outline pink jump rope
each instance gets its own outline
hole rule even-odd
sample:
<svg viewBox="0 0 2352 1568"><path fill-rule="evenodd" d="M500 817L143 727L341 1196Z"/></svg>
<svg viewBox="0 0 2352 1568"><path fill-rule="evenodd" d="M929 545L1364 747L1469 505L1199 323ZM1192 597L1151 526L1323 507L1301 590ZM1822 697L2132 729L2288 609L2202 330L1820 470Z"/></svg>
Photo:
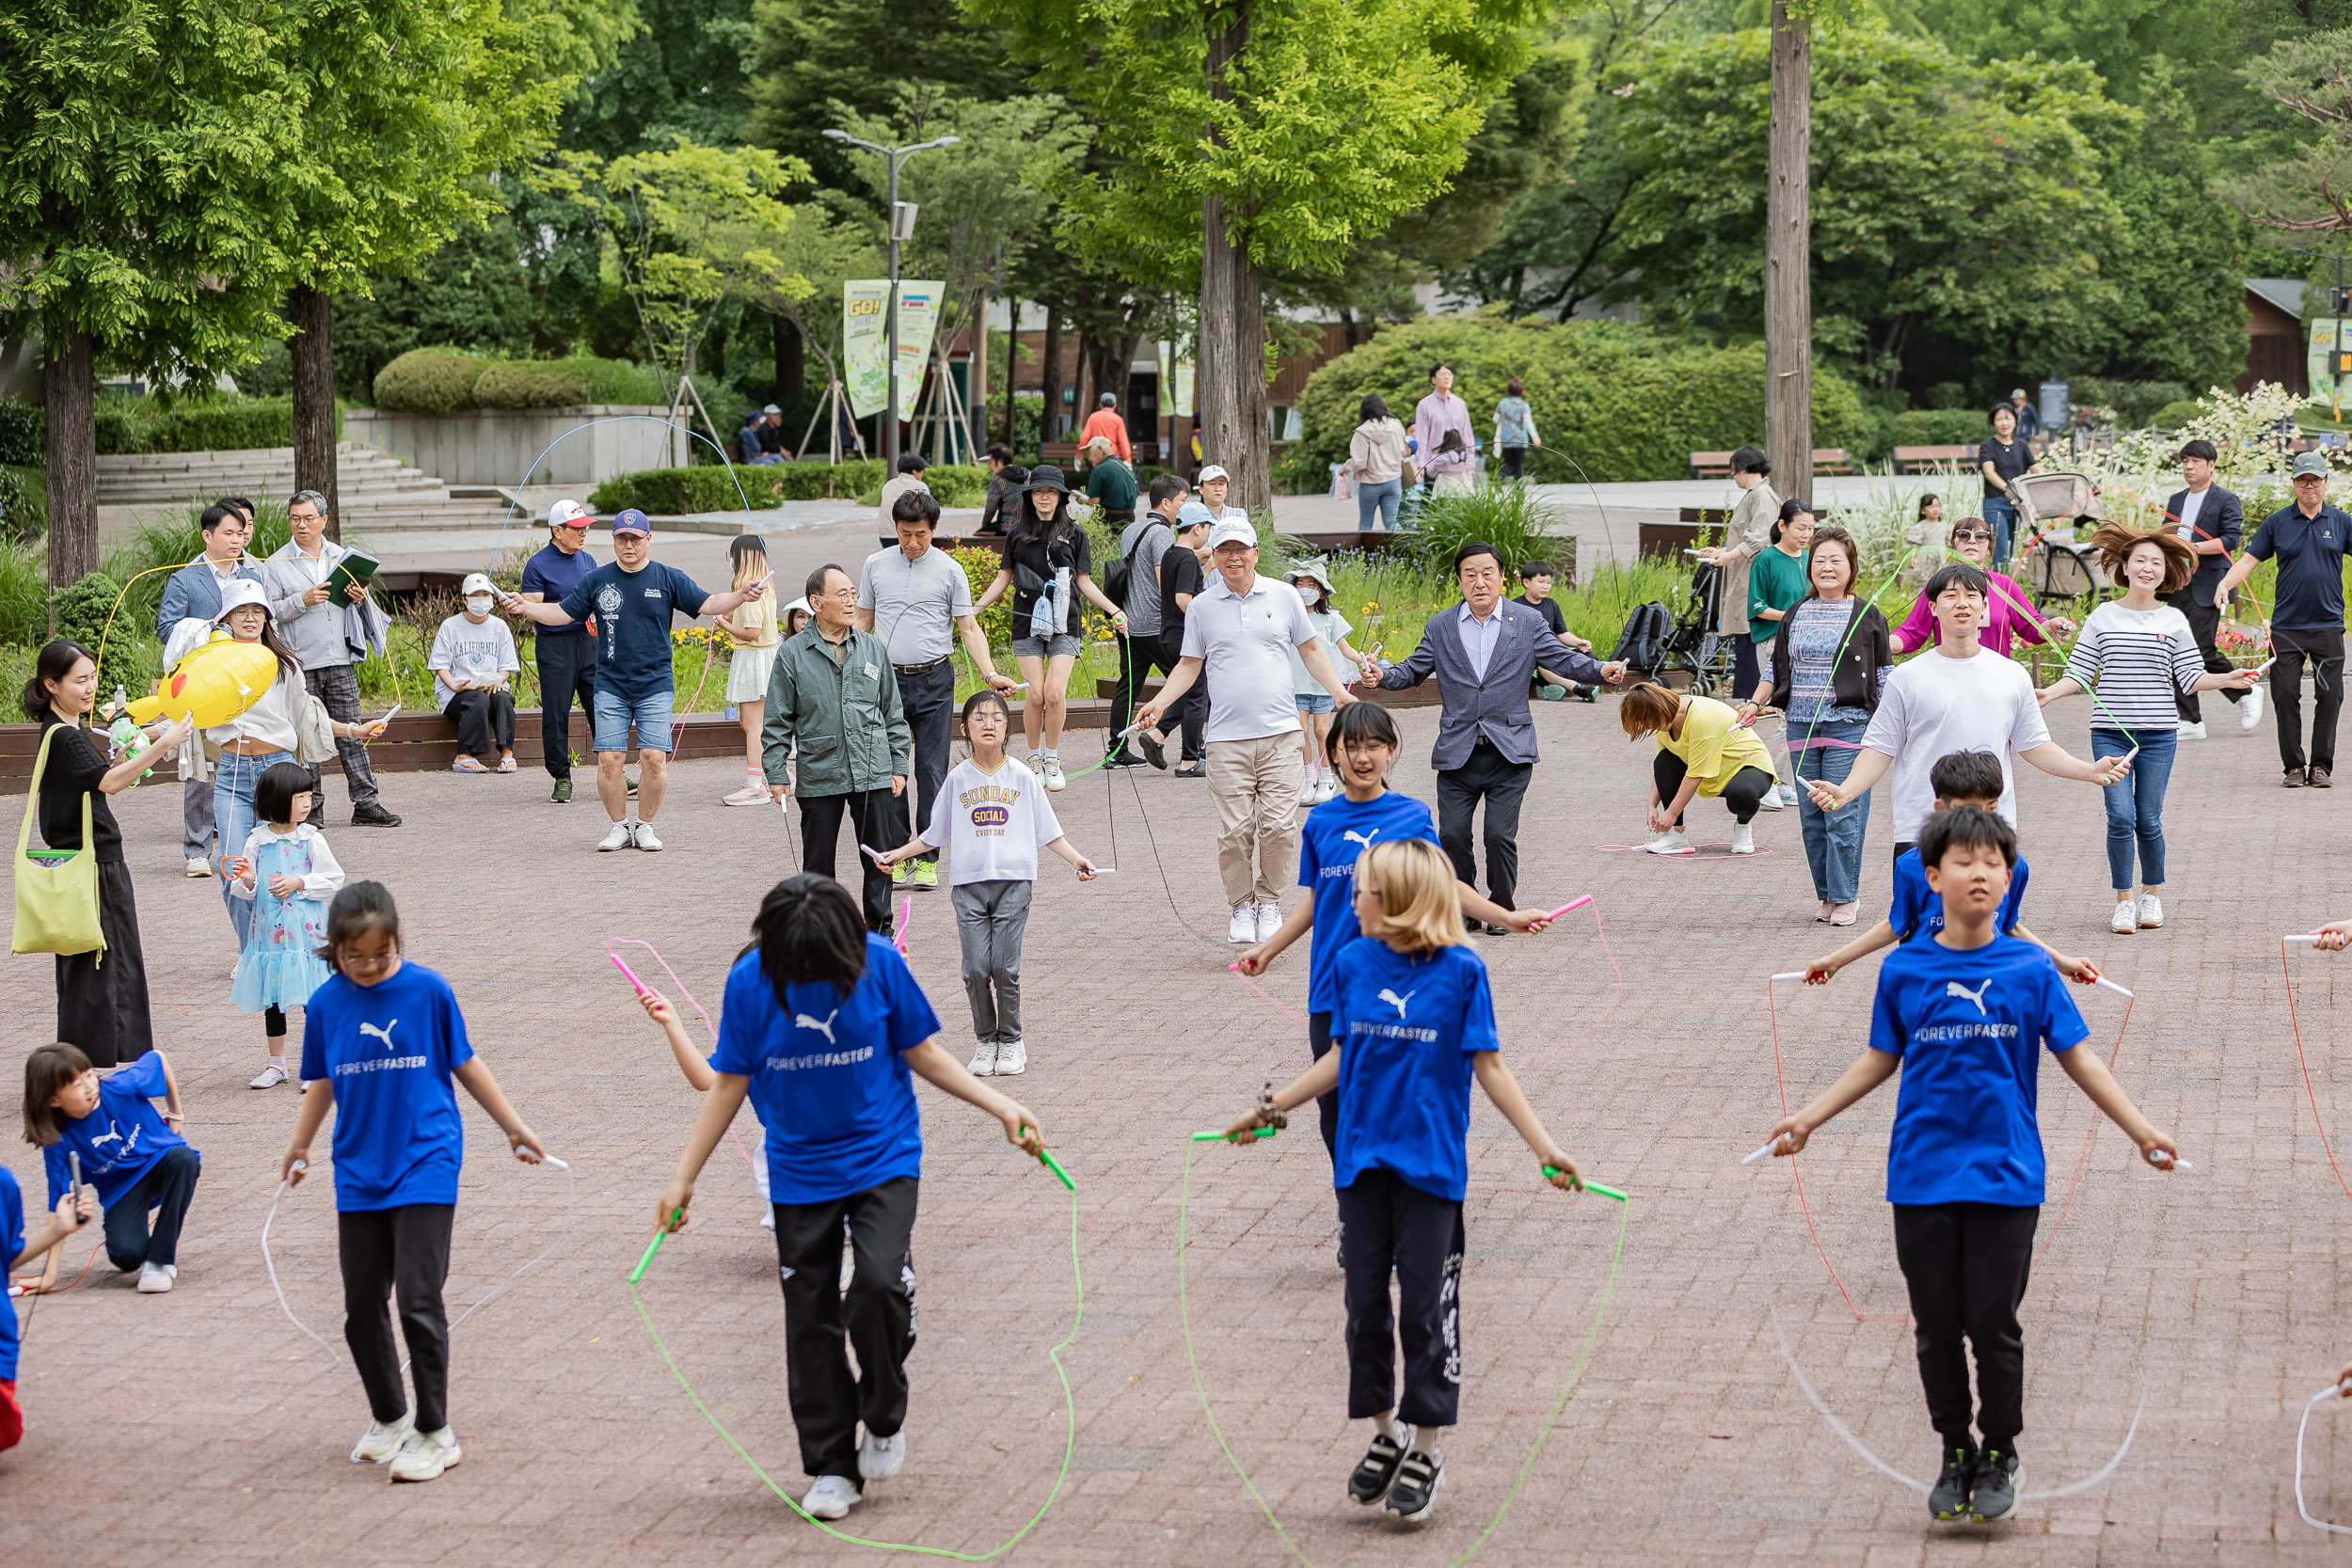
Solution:
<svg viewBox="0 0 2352 1568"><path fill-rule="evenodd" d="M717 1039L715 1025L691 991L651 944L639 939L624 939L615 937L608 942L608 956L641 998L653 994L614 950L622 944L642 946L660 964L675 988L701 1019L715 1046ZM728 1129L729 1137L748 1164L753 1162L731 1120Z"/></svg>

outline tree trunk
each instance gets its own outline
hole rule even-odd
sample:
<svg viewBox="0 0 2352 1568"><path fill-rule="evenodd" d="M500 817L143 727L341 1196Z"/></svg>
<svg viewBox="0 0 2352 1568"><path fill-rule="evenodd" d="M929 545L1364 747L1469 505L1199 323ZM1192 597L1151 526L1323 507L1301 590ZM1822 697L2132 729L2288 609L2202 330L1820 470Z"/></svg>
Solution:
<svg viewBox="0 0 2352 1568"><path fill-rule="evenodd" d="M1204 464L1223 465L1232 477L1229 499L1253 513L1271 510L1269 418L1265 397L1263 292L1260 270L1249 261L1246 231L1238 247L1228 230L1230 214L1222 198L1211 194L1203 198L1203 258L1199 332L1200 366L1198 405L1201 412ZM1206 85L1213 99L1231 99L1225 72L1249 42L1249 24L1245 12L1223 32L1210 37L1206 52Z"/></svg>
<svg viewBox="0 0 2352 1568"><path fill-rule="evenodd" d="M1017 386L1019 366L1022 303L1016 296L1009 299L1009 325L1007 362L1004 372L1004 403L1002 440L1009 450L1012 448L1017 437Z"/></svg>
<svg viewBox="0 0 2352 1568"><path fill-rule="evenodd" d="M44 334L47 553L51 594L50 627L55 632L55 596L99 567L96 508L94 348L89 333L77 330Z"/></svg>
<svg viewBox="0 0 2352 1568"><path fill-rule="evenodd" d="M1059 312L1056 305L1049 303L1045 307L1044 339L1042 348L1041 388L1044 398L1040 435L1041 447L1058 438L1058 420L1062 401L1062 349ZM1041 451L1038 461L1043 461Z"/></svg>
<svg viewBox="0 0 2352 1568"><path fill-rule="evenodd" d="M806 401L805 343L797 326L787 318L779 314L771 317L773 335L773 373L776 385L775 401L788 419L799 412Z"/></svg>
<svg viewBox="0 0 2352 1568"><path fill-rule="evenodd" d="M340 541L340 523L331 325L331 295L304 285L291 291L287 311L297 330L288 345L292 360L294 489L317 491L326 498L326 537Z"/></svg>
<svg viewBox="0 0 2352 1568"><path fill-rule="evenodd" d="M1774 0L1772 18L1765 313L1768 384L1765 398L1765 451L1783 496L1809 496L1812 481L1810 404L1811 388L1809 261L1809 22L1788 14L1785 0Z"/></svg>
<svg viewBox="0 0 2352 1568"><path fill-rule="evenodd" d="M987 291L981 290L971 316L973 326L966 378L965 439L974 462L977 463L988 443L988 414L990 354Z"/></svg>

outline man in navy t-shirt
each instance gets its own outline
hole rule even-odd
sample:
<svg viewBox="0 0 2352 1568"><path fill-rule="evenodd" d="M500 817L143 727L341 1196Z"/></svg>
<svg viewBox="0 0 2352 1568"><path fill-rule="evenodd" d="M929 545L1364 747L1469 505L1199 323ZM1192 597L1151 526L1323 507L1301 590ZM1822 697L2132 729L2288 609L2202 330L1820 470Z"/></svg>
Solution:
<svg viewBox="0 0 2352 1568"><path fill-rule="evenodd" d="M593 722L594 712L596 647L585 621L568 620L561 626L540 626L535 637L535 663L542 701L541 720L544 764L554 784L550 799L558 803L570 800L572 793L569 717L574 697ZM558 499L548 514L551 542L530 559L523 570L518 596L531 603L555 603L567 596L598 563L584 546L592 516L577 500Z"/></svg>
<svg viewBox="0 0 2352 1568"><path fill-rule="evenodd" d="M766 593L765 585L707 594L684 573L650 559L650 520L634 507L617 514L612 524L615 562L588 571L558 602L534 604L510 595L504 608L548 627L563 627L595 615L596 674L592 711L600 798L612 825L598 850L662 848L652 828L664 793L675 693L671 635L672 615L720 616ZM623 768L635 724L642 775L634 812L631 808Z"/></svg>
<svg viewBox="0 0 2352 1568"><path fill-rule="evenodd" d="M2227 604L2232 592L2247 580L2262 561L2276 559L2279 572L2269 636L2278 659L2270 679L2285 786L2329 787L2344 668L2343 562L2352 552L2352 516L2327 503L2330 470L2327 457L2314 451L2296 456L2291 473L2296 502L2270 515L2213 593L2216 604ZM2301 738L2300 689L2307 661L2313 667L2315 686L2311 748L2307 765Z"/></svg>
<svg viewBox="0 0 2352 1568"><path fill-rule="evenodd" d="M2014 1444L2022 1428L2023 1344L2017 1311L2026 1282L2045 1180L2036 1094L2043 1049L2159 1169L2174 1167L2178 1148L2143 1117L2086 1038L2088 1029L2044 949L1995 928L2016 858L2014 832L1994 813L1960 805L1929 817L1916 849L1944 911L1944 930L1897 948L1881 969L1868 1049L1818 1099L1773 1128L1773 1152L1795 1155L1818 1128L1900 1070L1901 1077L1888 1155L1887 1199L1894 1208L1897 1254L1909 1289L1922 1386L1947 1458L1929 1502L1936 1519L2004 1519L2015 1513L2021 1476ZM1973 1411L1965 1339L1974 1355L1978 1401Z"/></svg>

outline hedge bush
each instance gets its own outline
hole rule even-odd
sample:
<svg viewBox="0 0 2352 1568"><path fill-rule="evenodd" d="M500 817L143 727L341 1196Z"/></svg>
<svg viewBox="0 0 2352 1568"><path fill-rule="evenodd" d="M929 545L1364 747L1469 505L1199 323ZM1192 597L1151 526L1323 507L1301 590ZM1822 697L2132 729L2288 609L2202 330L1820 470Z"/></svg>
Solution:
<svg viewBox="0 0 2352 1568"><path fill-rule="evenodd" d="M737 465L730 479L728 467L713 465L639 471L606 481L593 491L586 503L601 515L632 506L657 515L740 510L743 500L737 492L737 480L754 508L771 507L783 501L854 498L880 487L885 467L878 459L840 464L797 463L759 467Z"/></svg>
<svg viewBox="0 0 2352 1568"><path fill-rule="evenodd" d="M1475 431L1490 433L1493 410L1510 378L1522 380L1544 442L1569 454L1593 482L1687 478L1690 452L1760 442L1763 433L1764 347L1759 343L1726 348L1678 345L1625 324L1506 320L1497 312L1464 318L1431 319L1383 328L1372 341L1315 371L1300 398L1304 437L1294 461L1343 462L1362 395L1378 391L1396 417L1409 422L1413 405L1426 393L1428 367L1442 359L1455 370L1454 392L1469 404ZM1861 447L1875 432L1852 385L1832 372L1817 370L1812 388L1815 445ZM1575 480L1578 470L1550 451L1531 453L1530 473L1548 481Z"/></svg>
<svg viewBox="0 0 2352 1568"><path fill-rule="evenodd" d="M98 400L94 412L96 451L107 455L290 447L293 440L292 397L258 398L225 397L176 402L167 408L157 399L107 396ZM45 463L45 411L38 404L0 402L0 464L34 467Z"/></svg>
<svg viewBox="0 0 2352 1568"><path fill-rule="evenodd" d="M23 467L45 465L45 416L43 408L38 404L0 402L0 464Z"/></svg>
<svg viewBox="0 0 2352 1568"><path fill-rule="evenodd" d="M474 402L482 408L523 409L594 404L660 405L665 400L659 377L650 370L628 361L580 356L556 360L496 361L482 372L473 388Z"/></svg>
<svg viewBox="0 0 2352 1568"><path fill-rule="evenodd" d="M438 415L467 411L476 406L475 387L492 361L451 347L425 347L405 353L387 364L374 380L373 390L377 407L387 410Z"/></svg>
<svg viewBox="0 0 2352 1568"><path fill-rule="evenodd" d="M1874 459L1890 456L1895 446L1943 446L1971 444L1989 438L1993 433L1985 411L1971 408L1955 409L1909 409L1881 418L1874 441L1867 455Z"/></svg>
<svg viewBox="0 0 2352 1568"><path fill-rule="evenodd" d="M990 475L986 467L970 465L936 465L924 469L922 477L934 499L943 509L978 507L984 505ZM882 487L877 484L859 494L861 504L879 506Z"/></svg>

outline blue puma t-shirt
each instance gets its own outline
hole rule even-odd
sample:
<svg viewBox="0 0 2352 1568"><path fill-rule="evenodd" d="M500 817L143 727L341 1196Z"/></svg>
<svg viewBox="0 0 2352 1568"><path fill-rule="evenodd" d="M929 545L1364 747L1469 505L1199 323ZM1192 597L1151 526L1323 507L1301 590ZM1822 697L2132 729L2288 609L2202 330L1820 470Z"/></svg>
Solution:
<svg viewBox="0 0 2352 1568"><path fill-rule="evenodd" d="M1895 863L1892 893L1887 919L1899 942L1908 942L1920 934L1933 936L1945 927L1943 901L1930 886L1915 846L1904 850ZM2003 935L2013 934L2021 916L2022 902L2029 877L2029 867L2021 854L2011 867L2009 886L1996 913L1995 929Z"/></svg>
<svg viewBox="0 0 2352 1568"><path fill-rule="evenodd" d="M1900 1082L1888 1155L1887 1201L1900 1206L1970 1202L2016 1207L2039 1206L2044 1199L2044 1156L2036 1110L2041 1049L2060 1053L2080 1043L2090 1032L2047 952L2032 942L2002 934L1983 947L1956 952L1935 938L1903 943L1887 956L1878 974L1869 1047L1900 1059Z"/></svg>
<svg viewBox="0 0 2352 1568"><path fill-rule="evenodd" d="M321 985L307 1001L300 1076L305 1083L327 1080L336 1104L331 1147L338 1211L367 1212L415 1204L454 1205L465 1140L452 1074L473 1056L459 1002L445 978L421 964L404 959L395 973L373 986L363 988L339 973Z"/></svg>
<svg viewBox="0 0 2352 1568"><path fill-rule="evenodd" d="M765 1130L771 1198L781 1205L835 1200L901 1176L919 1177L922 1150L919 1112L904 1054L940 1033L940 1022L902 958L886 939L868 934L864 974L846 998L831 984L792 984L781 1004L754 950L737 960L727 978L717 1048L707 1060L713 1070L750 1078L749 1097Z"/></svg>
<svg viewBox="0 0 2352 1568"><path fill-rule="evenodd" d="M1313 914L1311 935L1309 1008L1311 1014L1335 1011L1338 1001L1336 968L1340 952L1361 934L1353 905L1355 863L1373 843L1438 838L1428 806L1417 799L1391 789L1371 801L1356 802L1342 795L1316 806L1308 814L1302 835L1299 885L1311 891Z"/></svg>
<svg viewBox="0 0 2352 1568"><path fill-rule="evenodd" d="M1378 940L1359 937L1343 949L1337 965L1339 1003L1332 1034L1343 1051L1339 1091L1341 1113L1334 1155L1334 1188L1350 1187L1366 1169L1388 1169L1420 1191L1459 1202L1466 1196L1470 1097L1475 1053L1500 1050L1490 989L1485 963L1466 945L1422 955L1401 954Z"/></svg>

